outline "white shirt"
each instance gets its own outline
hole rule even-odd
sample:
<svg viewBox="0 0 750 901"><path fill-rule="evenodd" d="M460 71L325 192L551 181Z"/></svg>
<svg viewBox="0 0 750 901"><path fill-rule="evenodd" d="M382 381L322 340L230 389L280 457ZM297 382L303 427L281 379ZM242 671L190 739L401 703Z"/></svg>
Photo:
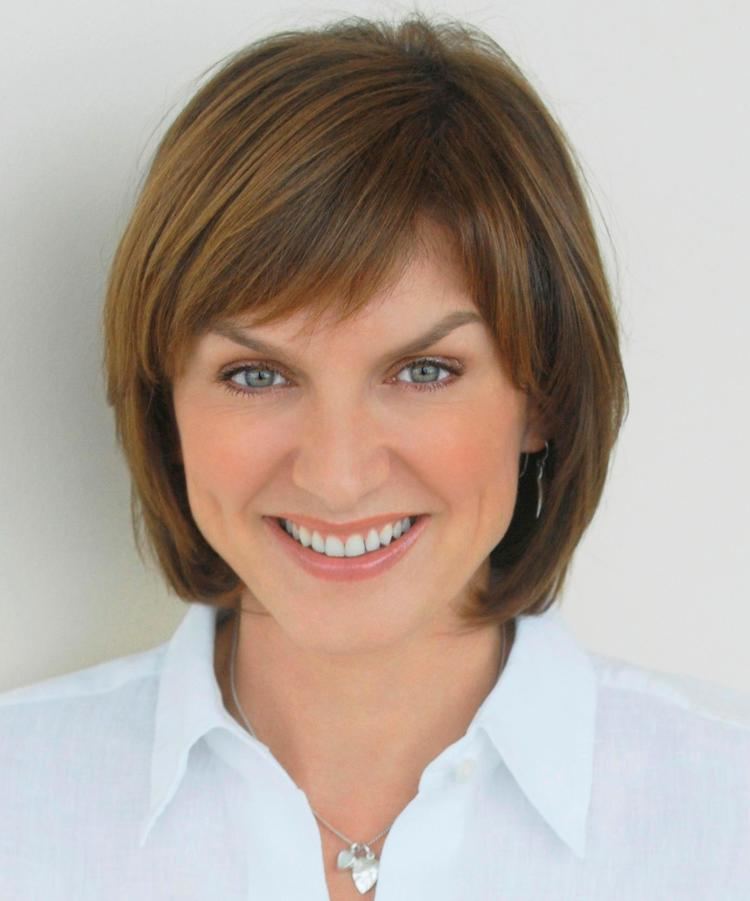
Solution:
<svg viewBox="0 0 750 901"><path fill-rule="evenodd" d="M418 790L385 837L376 887L363 897L380 901L604 901L750 900L750 723L709 715L651 671L582 650L554 605L544 616L519 618L516 640L503 672L462 738L446 748L423 770ZM170 640L154 648L0 694L0 900L5 901L245 901L324 901L328 900L319 830L306 797L264 745L249 735L226 711L212 665L217 609L194 603Z"/></svg>

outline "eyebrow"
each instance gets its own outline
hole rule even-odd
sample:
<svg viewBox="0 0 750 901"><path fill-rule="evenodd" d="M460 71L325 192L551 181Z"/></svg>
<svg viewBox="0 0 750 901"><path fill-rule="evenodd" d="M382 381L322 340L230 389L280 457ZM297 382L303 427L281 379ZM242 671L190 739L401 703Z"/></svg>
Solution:
<svg viewBox="0 0 750 901"><path fill-rule="evenodd" d="M425 350L462 325L477 322L482 323L483 319L477 312L469 310L460 310L449 314L429 328L426 332L412 340L388 353L386 357L405 356ZM210 331L229 339L249 349L263 354L283 357L286 353L284 349L273 344L252 336L245 331L227 322L223 322L214 326Z"/></svg>

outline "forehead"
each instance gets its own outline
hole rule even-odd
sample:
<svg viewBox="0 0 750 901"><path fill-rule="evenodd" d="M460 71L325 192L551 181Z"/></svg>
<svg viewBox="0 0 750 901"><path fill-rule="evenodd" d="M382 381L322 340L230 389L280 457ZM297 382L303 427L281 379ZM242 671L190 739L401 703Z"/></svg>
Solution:
<svg viewBox="0 0 750 901"><path fill-rule="evenodd" d="M310 340L316 340L324 351L331 342L369 344L394 352L406 341L419 338L450 314L459 311L479 312L466 271L462 263L457 240L447 226L423 218L399 257L382 273L374 275L374 290L367 291L367 274L363 272L357 280L353 273L337 282L342 288L331 287L327 293L306 295L304 284L285 294L284 289L256 303L241 304L237 295L229 296L190 333L174 334L167 371L169 382L179 379L193 360L223 343L220 335L234 339L240 332L266 344L249 348L262 354L283 353L303 354ZM346 285L356 284L354 295L347 295Z"/></svg>
<svg viewBox="0 0 750 901"><path fill-rule="evenodd" d="M382 287L368 296L364 304L348 310L334 299L324 306L313 303L308 307L264 321L263 310L256 311L251 307L242 313L219 320L213 324L213 330L220 332L232 329L248 329L259 335L263 333L294 343L335 331L391 332L394 328L405 331L433 323L442 315L460 310L477 310L465 274L458 261L454 246L442 232L433 232L429 238L425 237L410 254L399 261Z"/></svg>

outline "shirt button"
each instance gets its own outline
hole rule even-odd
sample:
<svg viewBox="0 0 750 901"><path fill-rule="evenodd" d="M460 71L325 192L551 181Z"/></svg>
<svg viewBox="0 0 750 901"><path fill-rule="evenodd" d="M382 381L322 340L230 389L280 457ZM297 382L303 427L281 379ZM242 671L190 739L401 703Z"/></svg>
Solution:
<svg viewBox="0 0 750 901"><path fill-rule="evenodd" d="M476 761L471 758L465 758L455 767L455 777L458 782L464 783L469 781L473 776L476 766Z"/></svg>

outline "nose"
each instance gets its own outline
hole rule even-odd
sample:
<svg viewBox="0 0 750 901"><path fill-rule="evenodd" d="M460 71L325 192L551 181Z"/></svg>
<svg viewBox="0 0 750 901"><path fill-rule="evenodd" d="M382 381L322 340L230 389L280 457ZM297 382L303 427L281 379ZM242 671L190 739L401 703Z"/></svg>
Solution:
<svg viewBox="0 0 750 901"><path fill-rule="evenodd" d="M378 491L388 480L390 473L390 451L385 435L384 425L360 398L350 397L320 402L311 408L298 434L293 452L293 481L297 487L315 499L317 511L322 514L344 515L352 514L352 519L364 512L362 499Z"/></svg>

